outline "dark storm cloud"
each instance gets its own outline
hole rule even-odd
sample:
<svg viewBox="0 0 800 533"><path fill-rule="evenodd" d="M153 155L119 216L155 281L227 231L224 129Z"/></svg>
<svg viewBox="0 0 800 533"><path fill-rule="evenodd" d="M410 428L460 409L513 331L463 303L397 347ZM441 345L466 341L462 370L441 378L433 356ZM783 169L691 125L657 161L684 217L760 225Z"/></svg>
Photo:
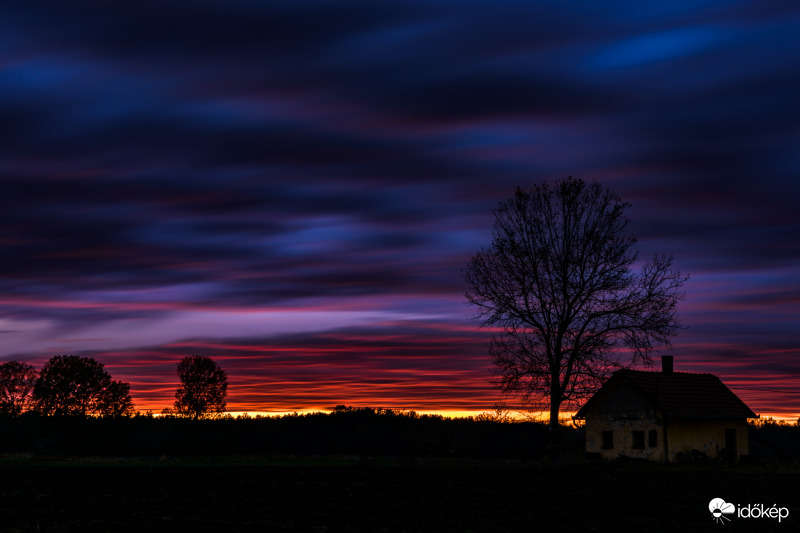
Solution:
<svg viewBox="0 0 800 533"><path fill-rule="evenodd" d="M210 308L236 310L313 306L382 308L422 313L451 301L447 317L463 317L461 267L491 236L491 211L516 185L572 175L606 184L634 205L629 214L644 257L659 251L673 252L677 267L692 274L684 322L717 343L747 331L747 346L785 347L791 335L800 253L800 179L800 69L800 9L786 2L575 2L566 4L429 2L95 2L5 2L0 10L0 214L0 309L8 320L49 321L48 332L117 320L174 319L182 313ZM724 325L707 317L726 316Z"/></svg>

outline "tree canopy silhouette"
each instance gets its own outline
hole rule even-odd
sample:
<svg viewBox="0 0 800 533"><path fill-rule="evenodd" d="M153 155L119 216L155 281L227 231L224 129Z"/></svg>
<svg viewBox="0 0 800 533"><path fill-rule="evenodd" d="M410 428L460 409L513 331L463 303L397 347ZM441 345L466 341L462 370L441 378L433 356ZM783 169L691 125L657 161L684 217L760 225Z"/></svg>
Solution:
<svg viewBox="0 0 800 533"><path fill-rule="evenodd" d="M93 358L68 355L52 357L43 367L33 389L33 402L36 410L47 415L81 415L124 416L133 414L134 406L129 393L129 384L113 380L102 364Z"/></svg>
<svg viewBox="0 0 800 533"><path fill-rule="evenodd" d="M0 364L0 413L17 415L28 408L32 391L38 376L38 374L34 367L28 364L15 361L11 361Z"/></svg>
<svg viewBox="0 0 800 533"><path fill-rule="evenodd" d="M227 374L209 356L187 356L182 359L176 368L181 384L176 393L175 409L179 414L192 417L196 419L203 417L210 413L223 413L226 408L227 382Z"/></svg>
<svg viewBox="0 0 800 533"><path fill-rule="evenodd" d="M565 402L574 404L592 393L615 369L640 362L650 363L652 350L669 344L678 327L676 303L684 297L681 287L688 278L671 269L672 256L657 255L642 264L639 274L632 271L639 254L631 249L637 240L626 232L628 221L624 211L631 206L602 185L570 177L554 183L515 188L514 195L493 211L495 218L492 245L479 251L462 273L468 285L465 298L478 309L473 317L494 330L489 350L495 366L495 382L507 393L518 395L525 404L538 400L549 407L551 430L557 426L560 407Z"/></svg>

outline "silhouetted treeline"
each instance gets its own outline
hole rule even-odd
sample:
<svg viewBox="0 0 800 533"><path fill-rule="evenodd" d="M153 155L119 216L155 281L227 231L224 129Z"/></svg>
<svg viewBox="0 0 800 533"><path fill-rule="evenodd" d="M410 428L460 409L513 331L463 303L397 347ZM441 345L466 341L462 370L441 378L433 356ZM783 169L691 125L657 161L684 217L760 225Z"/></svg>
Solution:
<svg viewBox="0 0 800 533"><path fill-rule="evenodd" d="M103 364L93 358L72 355L50 357L39 372L30 364L13 361L0 363L0 416L15 415L30 411L45 415L65 416L86 415L106 417L126 417L135 414L129 383L113 380ZM227 373L209 356L186 356L178 363L177 370L181 384L176 392L173 412L198 419L222 413L226 410L227 382Z"/></svg>
<svg viewBox="0 0 800 533"><path fill-rule="evenodd" d="M754 420L749 427L749 459L761 464L778 463L795 463L800 462L800 419L794 424L790 424L770 418Z"/></svg>
<svg viewBox="0 0 800 533"><path fill-rule="evenodd" d="M142 414L127 418L61 417L24 413L17 417L0 417L0 452L85 456L160 456L269 454L294 455L347 455L534 459L545 456L549 430L545 424L528 422L506 423L488 420L458 419L381 409L340 407L331 413L318 413L277 417L224 417L216 419L196 420L180 417L155 417ZM567 430L573 447L582 448L582 437L578 430Z"/></svg>
<svg viewBox="0 0 800 533"><path fill-rule="evenodd" d="M506 422L465 418L451 419L436 415L421 415L411 412L339 406L333 412L271 417L224 416L216 419L199 419L171 416L155 417L149 414L115 418L74 416L44 416L31 411L17 416L0 416L0 453L29 453L60 456L131 456L144 457L252 455L350 455L384 457L439 457L536 460L548 457L548 428L546 424L530 422ZM750 426L750 460L759 463L800 462L800 426L766 420ZM580 429L561 427L557 453L567 460L581 460L583 452L583 435Z"/></svg>

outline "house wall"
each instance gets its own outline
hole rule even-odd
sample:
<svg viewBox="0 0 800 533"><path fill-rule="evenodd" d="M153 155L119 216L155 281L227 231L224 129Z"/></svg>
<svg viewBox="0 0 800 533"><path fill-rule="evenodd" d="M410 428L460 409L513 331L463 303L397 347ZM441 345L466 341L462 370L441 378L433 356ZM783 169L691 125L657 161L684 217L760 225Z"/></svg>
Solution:
<svg viewBox="0 0 800 533"><path fill-rule="evenodd" d="M736 429L737 459L749 453L747 427L746 420L702 419L673 420L666 425L666 448L665 444L665 423L655 412L641 411L638 417L601 415L587 416L584 428L586 437L586 452L598 454L603 459L610 460L624 456L651 460L657 462L665 462L667 446L669 451L669 462L677 462L691 457L695 449L710 458L718 458L726 446L725 430ZM633 431L644 431L645 449L633 449ZM612 431L613 439L613 449L603 449L603 431ZM652 429L656 431L657 442L655 447L650 446L649 433Z"/></svg>
<svg viewBox="0 0 800 533"><path fill-rule="evenodd" d="M602 459L609 460L625 456L632 458L645 459L657 462L665 462L665 453L663 423L654 413L650 416L643 414L635 418L605 417L599 416L587 417L584 428L586 437L586 452L598 454ZM633 431L644 431L644 448L640 449L634 448ZM612 431L613 449L603 449L603 431ZM656 447L650 446L649 434L651 430L656 430Z"/></svg>
<svg viewBox="0 0 800 533"><path fill-rule="evenodd" d="M665 461L665 454L663 422L655 407L635 388L626 382L620 382L614 387L602 391L602 397L598 398L592 411L585 419L586 453L599 454L602 459L614 459L624 456L660 462ZM635 449L633 431L644 431L644 449ZM603 449L603 431L611 431L613 438L613 449ZM656 446L650 446L649 435L651 430L656 430Z"/></svg>
<svg viewBox="0 0 800 533"><path fill-rule="evenodd" d="M671 421L667 428L668 436L669 458L670 462L681 459L679 454L690 455L693 450L697 450L712 458L720 457L721 452L726 446L726 438L725 433L726 429L736 429L737 459L749 453L747 426L745 419L685 419Z"/></svg>

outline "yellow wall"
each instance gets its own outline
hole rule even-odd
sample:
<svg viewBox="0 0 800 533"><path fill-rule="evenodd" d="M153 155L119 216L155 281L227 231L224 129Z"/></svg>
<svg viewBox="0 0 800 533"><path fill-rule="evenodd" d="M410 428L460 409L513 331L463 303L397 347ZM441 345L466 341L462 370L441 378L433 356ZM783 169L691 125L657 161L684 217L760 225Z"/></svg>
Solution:
<svg viewBox="0 0 800 533"><path fill-rule="evenodd" d="M746 420L706 419L685 419L670 422L668 429L668 442L670 461L675 461L680 453L689 454L696 449L711 458L719 457L726 445L725 436L725 429L735 429L737 440L737 458L749 452Z"/></svg>
<svg viewBox="0 0 800 533"><path fill-rule="evenodd" d="M632 458L646 459L658 462L664 462L665 455L663 426L661 420L653 414L647 417L645 412L635 417L618 418L606 416L587 417L585 427L587 453L599 453L601 458L610 460L625 456ZM645 449L633 449L633 431L644 431ZM613 449L602 449L603 440L602 431L613 431ZM648 435L651 430L656 430L657 446L651 448Z"/></svg>
<svg viewBox="0 0 800 533"><path fill-rule="evenodd" d="M623 380L601 391L602 396L595 403L590 416L585 417L586 453L599 453L602 459L615 459L623 455L629 457L663 462L665 457L663 425L655 406L644 397L638 389ZM644 431L645 441L644 449L633 449L633 431ZM613 449L602 449L602 431L613 430ZM657 447L650 447L648 438L650 430L657 430Z"/></svg>
<svg viewBox="0 0 800 533"><path fill-rule="evenodd" d="M586 453L598 453L602 459L614 459L624 456L660 462L665 462L665 423L657 414L644 411L637 416L615 416L603 415L587 416L585 425ZM693 450L701 452L710 458L718 458L726 445L725 429L735 429L737 440L737 458L749 453L746 420L706 419L686 419L672 421L666 425L666 444L669 449L669 462L675 462L691 455ZM633 449L633 434L635 430L644 431L645 441L644 449ZM613 431L613 449L603 449L602 431ZM656 430L657 446L651 448L649 441L649 430Z"/></svg>

